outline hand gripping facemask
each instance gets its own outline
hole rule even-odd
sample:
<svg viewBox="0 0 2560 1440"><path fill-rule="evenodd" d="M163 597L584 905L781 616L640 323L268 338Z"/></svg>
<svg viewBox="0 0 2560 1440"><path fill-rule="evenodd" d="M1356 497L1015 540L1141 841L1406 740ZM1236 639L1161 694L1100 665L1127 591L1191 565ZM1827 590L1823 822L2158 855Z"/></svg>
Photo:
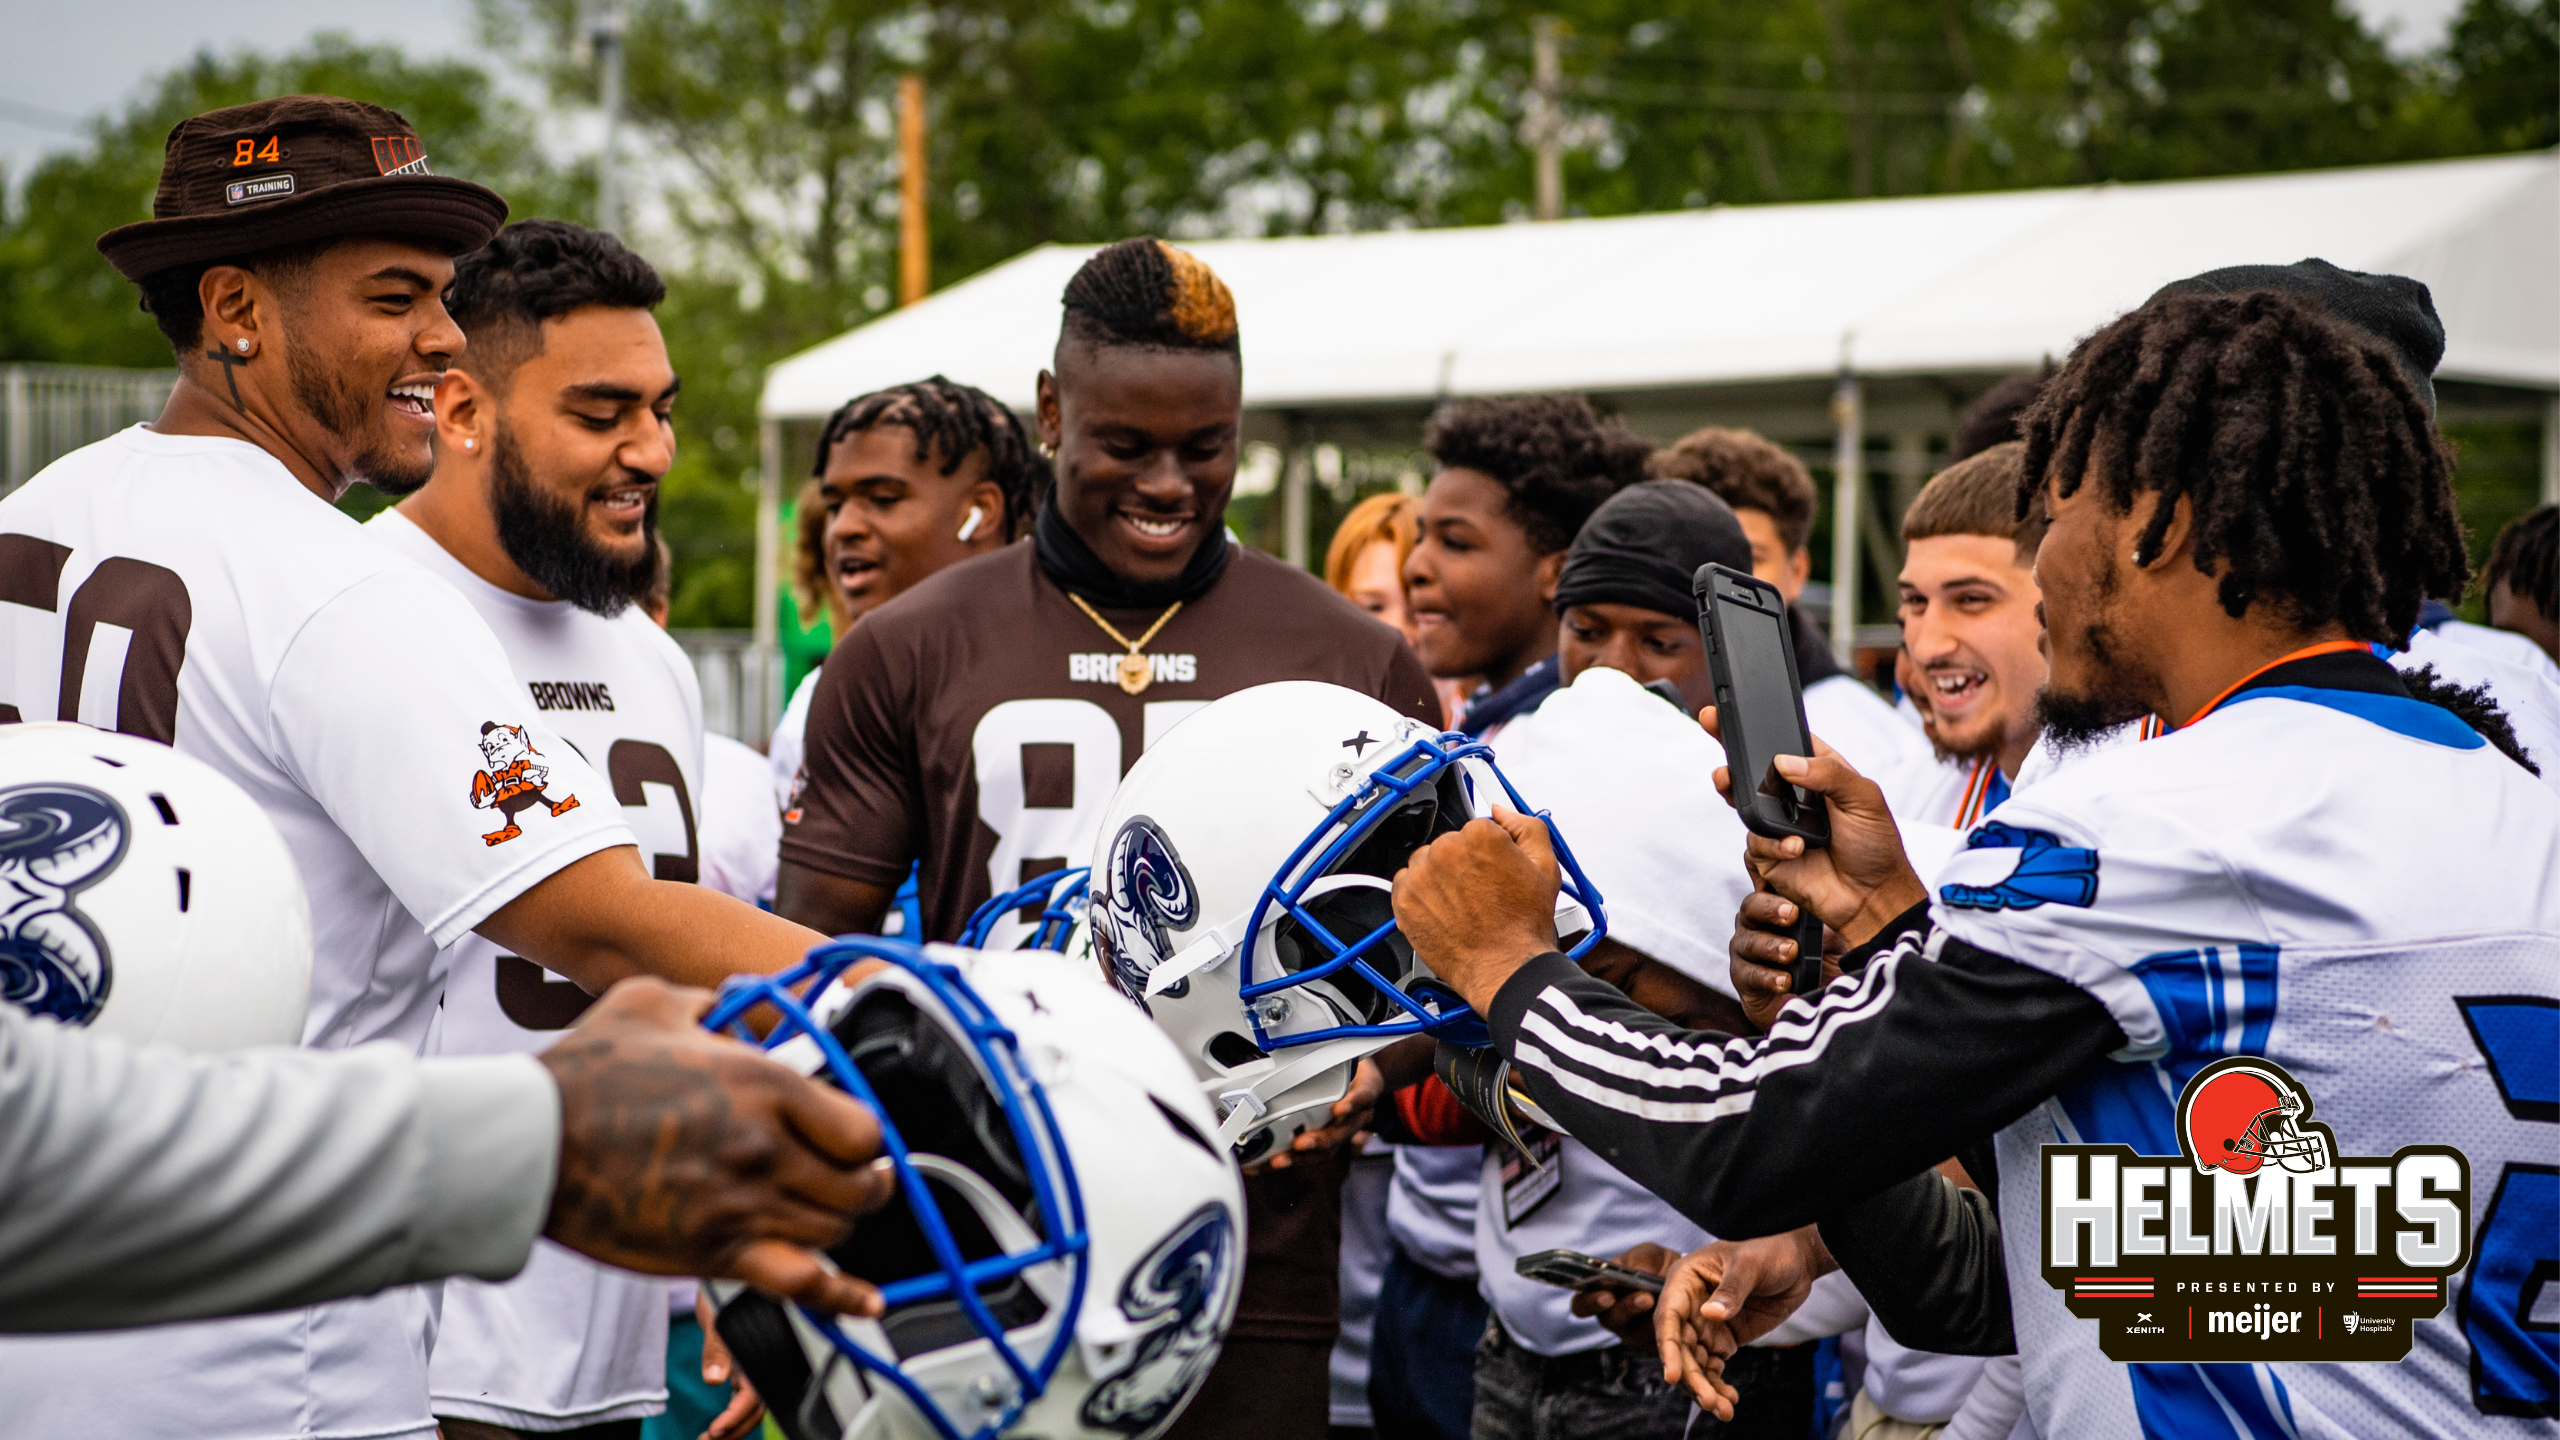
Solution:
<svg viewBox="0 0 2560 1440"><path fill-rule="evenodd" d="M1095 951L1111 979L1171 1034L1221 1114L1220 1136L1248 1164L1324 1123L1361 1057L1403 1036L1426 1033L1461 1044L1486 1044L1485 1025L1413 952L1392 915L1392 879L1419 847L1503 803L1536 814L1494 766L1492 748L1457 733L1441 734L1345 687L1288 681L1239 691L1190 716L1157 740L1125 778L1104 816L1093 861L1088 912ZM1548 827L1564 877L1555 923L1578 959L1605 933L1600 900L1550 820Z"/></svg>
<svg viewBox="0 0 2560 1440"><path fill-rule="evenodd" d="M896 1197L826 1253L835 1265L880 1287L887 1307L878 1319L821 1316L722 1281L711 1285L721 1334L791 1440L988 1440L1013 1433L1062 1440L1126 1440L1159 1434L1198 1390L1232 1321L1241 1275L1243 1220L1239 1180L1210 1139L1208 1110L1165 1038L1110 991L1044 953L991 954L859 936L824 946L783 976L732 981L705 1024L746 1037L740 1017L767 1005L782 1018L762 1043L776 1059L839 1086L874 1110L898 1184Z"/></svg>

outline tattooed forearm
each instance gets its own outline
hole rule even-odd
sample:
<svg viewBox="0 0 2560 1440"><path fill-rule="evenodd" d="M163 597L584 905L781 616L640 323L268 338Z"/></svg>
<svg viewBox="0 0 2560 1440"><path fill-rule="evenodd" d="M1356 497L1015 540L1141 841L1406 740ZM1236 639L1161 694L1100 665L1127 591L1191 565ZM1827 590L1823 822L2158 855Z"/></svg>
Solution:
<svg viewBox="0 0 2560 1440"><path fill-rule="evenodd" d="M698 1028L703 993L636 979L615 987L542 1059L558 1083L562 1110L562 1158L545 1232L565 1245L617 1266L654 1273L727 1274L758 1241L821 1249L844 1238L855 1216L886 1198L890 1182L870 1165L878 1150L878 1127L860 1107L746 1047Z"/></svg>

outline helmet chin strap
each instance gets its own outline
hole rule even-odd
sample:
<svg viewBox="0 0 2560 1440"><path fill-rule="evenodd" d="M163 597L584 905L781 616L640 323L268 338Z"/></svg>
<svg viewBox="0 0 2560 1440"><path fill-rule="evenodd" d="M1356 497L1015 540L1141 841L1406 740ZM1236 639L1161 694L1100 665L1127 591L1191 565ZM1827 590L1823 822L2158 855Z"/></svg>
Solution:
<svg viewBox="0 0 2560 1440"><path fill-rule="evenodd" d="M1231 1148L1264 1121L1271 1113L1270 1102L1295 1087L1343 1065L1367 1057L1395 1037L1358 1036L1341 1038L1305 1047L1290 1062L1240 1085L1230 1080L1208 1082L1204 1088L1224 1086L1211 1091L1222 1116L1219 1132L1220 1145Z"/></svg>

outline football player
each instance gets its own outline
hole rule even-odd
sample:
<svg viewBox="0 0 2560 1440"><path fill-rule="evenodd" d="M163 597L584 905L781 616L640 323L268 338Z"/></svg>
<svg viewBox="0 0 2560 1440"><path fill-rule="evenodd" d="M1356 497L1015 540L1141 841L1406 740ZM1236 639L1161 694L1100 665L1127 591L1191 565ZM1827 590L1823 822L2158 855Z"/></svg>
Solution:
<svg viewBox="0 0 2560 1440"><path fill-rule="evenodd" d="M565 744L601 767L658 880L700 879L701 701L690 662L637 603L657 576L656 485L673 460L675 379L652 310L665 292L657 273L612 236L554 220L516 223L458 262L445 304L469 342L437 388L438 464L428 484L370 522L367 532L458 590L499 639L530 706ZM521 1274L501 1286L466 1280L447 1285L430 1373L432 1406L447 1437L586 1428L600 1440L638 1433L640 1416L664 1404L665 1286L539 1246ZM430 1052L500 1055L541 1049L594 1001L574 983L475 934L446 948L447 985Z"/></svg>
<svg viewBox="0 0 2560 1440"><path fill-rule="evenodd" d="M456 256L485 244L504 220L505 202L482 186L429 173L424 143L393 111L327 96L292 96L213 112L180 123L170 135L152 218L100 240L174 346L180 377L160 418L63 457L0 503L0 653L0 719L67 718L164 741L208 763L253 795L287 839L313 905L314 983L304 1043L334 1049L380 1040L420 1048L445 982L441 950L473 932L592 993L639 972L711 986L732 972L782 970L824 938L700 887L654 878L602 765L592 767L547 724L478 613L453 589L331 506L358 479L406 495L434 473L435 388L467 342L442 303ZM411 1287L360 1300L130 1337L20 1340L0 1360L0 1407L30 1431L262 1440L297 1432L424 1440L434 1429L426 1398L434 1296ZM598 504L631 523L627 494Z"/></svg>
<svg viewBox="0 0 2560 1440"><path fill-rule="evenodd" d="M2397 1365L2116 1365L2040 1274L2039 1146L2069 1140L2174 1154L2173 1097L2209 1063L2248 1053L2307 1077L2342 1153L2385 1156L2409 1142L2453 1145L2469 1158L2475 1226L2505 1177L2546 1170L2550 1139L2505 1098L2516 1053L2488 1054L2467 1016L2491 998L2560 1003L2560 892L2538 881L2560 869L2560 808L2522 764L2374 653L2408 634L2427 594L2461 592L2467 568L2446 446L2416 378L2386 343L2280 291L2160 296L2084 341L2027 416L2026 474L2051 522L2037 560L2052 645L2047 733L2072 740L2155 713L2183 721L2165 737L2084 757L2012 800L1926 891L1909 870L1879 791L1830 753L1780 768L1830 798L1831 846L1752 840L1754 868L1852 942L1851 971L1762 1041L1675 1030L1553 957L1542 826L1482 823L1425 849L1397 882L1397 917L1424 957L1482 1011L1534 1096L1571 1130L1713 1232L1746 1236L1803 1230L1788 1288L1836 1258L1899 1339L1945 1350L2020 1349L2029 1411L2040 1434L2436 1435L2550 1404L2548 1348L2529 1335L2522 1282L2550 1245L2551 1216L2528 1181L2479 1252L2501 1256ZM1998 1234L1928 1166L1950 1153L1998 1200ZM2406 1080L2414 1054L2431 1056L2424 1086Z"/></svg>
<svg viewBox="0 0 2560 1440"><path fill-rule="evenodd" d="M1300 569L1231 541L1222 524L1239 454L1242 365L1234 303L1223 282L1193 255L1143 237L1102 248L1069 281L1054 367L1039 378L1039 438L1055 454L1056 486L1033 520L1033 541L947 567L865 618L830 654L811 704L799 818L786 826L777 899L781 913L828 932L876 931L911 863L918 864L922 939L953 939L979 903L1089 856L1116 785L1152 742L1213 699L1264 682L1311 678L1352 688L1436 728L1439 702L1403 641ZM1320 1436L1327 1421L1325 1368L1336 1321L1339 1161L1251 1179L1244 1302L1224 1359L1181 1426ZM1378 1089L1373 1072L1335 1126L1299 1143L1339 1144ZM1017 946L1034 921L1017 913L997 925L988 948Z"/></svg>

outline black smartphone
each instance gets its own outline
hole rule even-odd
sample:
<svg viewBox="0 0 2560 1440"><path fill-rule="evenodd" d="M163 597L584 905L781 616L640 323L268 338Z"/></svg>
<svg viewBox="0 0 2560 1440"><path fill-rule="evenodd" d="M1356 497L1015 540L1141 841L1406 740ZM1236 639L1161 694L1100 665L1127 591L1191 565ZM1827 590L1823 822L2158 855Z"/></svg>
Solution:
<svg viewBox="0 0 2560 1440"><path fill-rule="evenodd" d="M1664 1277L1569 1249L1551 1249L1523 1256L1515 1263L1515 1271L1523 1277L1577 1292L1600 1289L1661 1294Z"/></svg>
<svg viewBox="0 0 2560 1440"><path fill-rule="evenodd" d="M1743 571L1710 562L1694 571L1692 588L1700 607L1700 633L1707 654L1736 806L1747 828L1766 838L1799 837L1810 847L1828 844L1828 815L1823 798L1782 779L1773 765L1779 755L1811 756L1813 751L1784 601L1775 586ZM1795 936L1800 953L1791 971L1792 994L1813 995L1822 984L1822 928L1819 919L1803 911Z"/></svg>

